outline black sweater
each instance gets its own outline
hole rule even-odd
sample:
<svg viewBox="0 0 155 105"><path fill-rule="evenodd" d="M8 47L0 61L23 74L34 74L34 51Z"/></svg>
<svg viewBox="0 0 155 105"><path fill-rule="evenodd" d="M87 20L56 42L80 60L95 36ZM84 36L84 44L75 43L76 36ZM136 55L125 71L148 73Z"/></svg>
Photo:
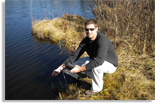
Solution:
<svg viewBox="0 0 155 105"><path fill-rule="evenodd" d="M89 70L95 67L102 65L104 61L107 61L111 63L116 67L118 66L118 61L114 48L112 44L108 38L108 37L100 33L98 33L96 39L93 41L92 41L87 37L82 40L79 46L75 52L65 61L65 63L69 62L72 63L74 62L86 51L89 56L89 58L92 60L86 65L85 65L87 70Z"/></svg>

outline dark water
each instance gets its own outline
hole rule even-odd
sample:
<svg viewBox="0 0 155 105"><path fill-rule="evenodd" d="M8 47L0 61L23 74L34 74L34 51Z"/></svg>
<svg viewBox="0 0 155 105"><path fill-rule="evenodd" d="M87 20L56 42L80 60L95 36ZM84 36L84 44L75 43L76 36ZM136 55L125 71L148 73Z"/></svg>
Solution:
<svg viewBox="0 0 155 105"><path fill-rule="evenodd" d="M61 64L68 56L66 52L61 53L61 50L57 44L52 44L49 42L45 42L39 41L33 38L31 34L31 15L35 19L42 19L45 17L49 18L60 17L64 13L72 14L76 14L88 18L93 18L93 15L89 11L90 11L87 6L88 2L81 0L73 0L71 1L63 0L11 0L6 0L5 3L5 100L42 100L55 99L54 95L51 90L50 85L50 80L51 72ZM48 12L46 12L52 10L52 14Z"/></svg>

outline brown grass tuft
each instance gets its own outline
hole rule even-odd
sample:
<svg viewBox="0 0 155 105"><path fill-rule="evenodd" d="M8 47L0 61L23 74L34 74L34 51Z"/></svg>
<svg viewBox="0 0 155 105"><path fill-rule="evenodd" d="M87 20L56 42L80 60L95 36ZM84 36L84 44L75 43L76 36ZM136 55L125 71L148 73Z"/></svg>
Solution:
<svg viewBox="0 0 155 105"><path fill-rule="evenodd" d="M63 47L64 47L71 52L73 52L78 46L78 45L82 38L84 38L86 36L84 32L84 23L86 19L82 17L74 15L63 15L62 18L55 18L51 20L42 20L38 21L38 20L33 22L32 28L32 32L33 36L39 39L47 39L58 43L63 42Z"/></svg>

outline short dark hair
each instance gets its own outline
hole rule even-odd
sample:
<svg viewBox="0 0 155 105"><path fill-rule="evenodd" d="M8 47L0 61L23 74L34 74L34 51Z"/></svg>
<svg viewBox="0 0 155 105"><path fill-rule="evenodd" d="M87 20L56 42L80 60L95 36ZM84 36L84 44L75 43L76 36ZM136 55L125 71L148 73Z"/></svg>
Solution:
<svg viewBox="0 0 155 105"><path fill-rule="evenodd" d="M97 21L93 19L90 19L85 22L85 26L89 24L94 24L95 27L99 27L97 25Z"/></svg>

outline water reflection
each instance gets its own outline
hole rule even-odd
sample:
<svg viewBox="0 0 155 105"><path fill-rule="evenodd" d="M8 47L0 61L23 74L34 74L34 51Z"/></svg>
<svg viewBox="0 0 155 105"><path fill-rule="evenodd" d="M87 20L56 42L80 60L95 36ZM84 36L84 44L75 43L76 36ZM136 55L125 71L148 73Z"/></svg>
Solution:
<svg viewBox="0 0 155 105"><path fill-rule="evenodd" d="M71 1L67 0L48 0L44 1L40 0L34 0L36 1L32 1L32 15L33 15L32 17L36 19L42 19L46 18L50 19L52 18L61 17L63 13L64 14L74 14L85 17L86 18L93 18L93 14L90 12L90 8L88 7L89 3L88 0L69 0ZM38 12L41 11L43 12Z"/></svg>

